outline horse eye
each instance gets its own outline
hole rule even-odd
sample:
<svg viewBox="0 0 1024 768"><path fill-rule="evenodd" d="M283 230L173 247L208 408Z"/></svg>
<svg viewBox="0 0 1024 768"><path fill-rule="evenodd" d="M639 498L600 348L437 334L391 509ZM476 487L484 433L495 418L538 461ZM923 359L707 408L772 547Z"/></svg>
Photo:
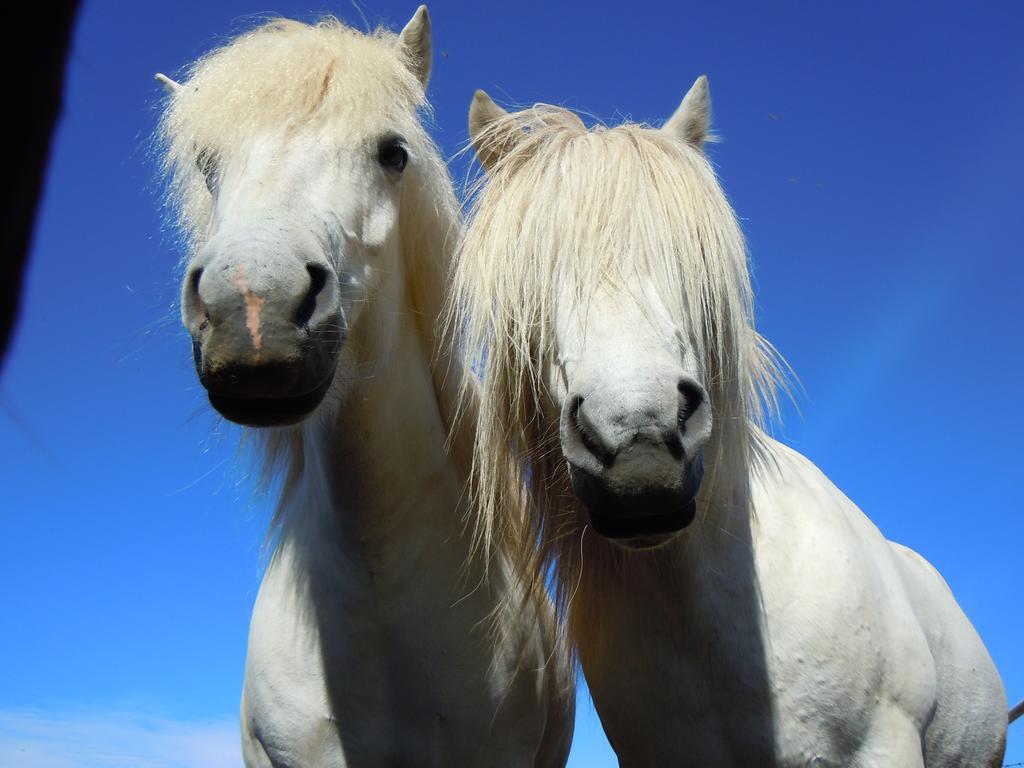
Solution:
<svg viewBox="0 0 1024 768"><path fill-rule="evenodd" d="M378 154L378 159L381 165L386 169L400 173L405 170L408 160L408 152L402 144L400 139L394 138L381 143Z"/></svg>
<svg viewBox="0 0 1024 768"><path fill-rule="evenodd" d="M218 162L218 158L216 153L208 149L203 149L197 154L196 163L198 168L205 178L206 185L211 194L213 193L217 182Z"/></svg>

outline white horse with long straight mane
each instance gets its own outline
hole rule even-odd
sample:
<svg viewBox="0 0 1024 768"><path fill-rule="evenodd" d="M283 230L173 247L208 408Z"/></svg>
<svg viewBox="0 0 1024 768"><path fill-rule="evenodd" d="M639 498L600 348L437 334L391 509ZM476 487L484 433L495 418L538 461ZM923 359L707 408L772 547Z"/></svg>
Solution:
<svg viewBox="0 0 1024 768"><path fill-rule="evenodd" d="M762 410L772 407L781 363L755 329L746 251L740 228L704 153L711 112L706 79L700 78L661 130L630 123L589 130L569 111L543 105L509 115L479 91L469 112L472 140L486 173L456 258L451 323L468 330L470 354L485 352L474 470L479 532L485 541L515 548L526 578L543 580L553 564L559 598L599 715L622 766L999 767L1004 752L1008 710L1002 682L985 648L938 573L915 552L886 540L868 518L804 457L773 440L759 428Z"/></svg>
<svg viewBox="0 0 1024 768"><path fill-rule="evenodd" d="M313 25L273 19L193 63L181 85L160 75L170 93L160 128L172 196L189 252L182 288L182 315L193 342L196 369L214 407L232 422L266 428L251 433L263 453L267 472L280 475L283 488L275 521L276 544L253 610L242 705L243 748L246 766L563 766L571 740L574 685L545 591L526 594L512 582L503 552L472 560L472 538L463 528L473 417L450 436L461 370L450 354L452 341L434 329L446 295L451 250L461 229L446 167L419 121L431 60L430 19L422 6L401 33L359 33L331 17ZM501 611L512 598L529 606L523 614Z"/></svg>

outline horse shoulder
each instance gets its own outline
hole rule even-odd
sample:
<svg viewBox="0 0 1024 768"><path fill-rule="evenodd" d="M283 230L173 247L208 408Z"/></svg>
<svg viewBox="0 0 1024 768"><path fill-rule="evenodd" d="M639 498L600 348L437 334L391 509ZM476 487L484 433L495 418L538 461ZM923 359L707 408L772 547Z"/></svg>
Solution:
<svg viewBox="0 0 1024 768"><path fill-rule="evenodd" d="M346 765L329 696L318 634L311 618L313 610L300 591L288 558L283 556L271 562L259 590L251 619L241 709L242 742L246 765L251 768L275 765Z"/></svg>
<svg viewBox="0 0 1024 768"><path fill-rule="evenodd" d="M973 765L997 764L1006 731L1006 695L1000 676L980 637L956 601L952 592L938 571L922 556L901 544L889 542L891 552L907 588L913 608L926 636L935 666L938 685L936 711L925 735L926 752Z"/></svg>
<svg viewBox="0 0 1024 768"><path fill-rule="evenodd" d="M894 564L888 543L867 517L807 458L774 442L769 471L760 473L754 490L755 554L764 610L772 679L780 708L799 720L819 721L833 741L849 748L863 743L886 712L895 711L920 731L928 721L936 702L936 674L927 641L911 605L910 596Z"/></svg>

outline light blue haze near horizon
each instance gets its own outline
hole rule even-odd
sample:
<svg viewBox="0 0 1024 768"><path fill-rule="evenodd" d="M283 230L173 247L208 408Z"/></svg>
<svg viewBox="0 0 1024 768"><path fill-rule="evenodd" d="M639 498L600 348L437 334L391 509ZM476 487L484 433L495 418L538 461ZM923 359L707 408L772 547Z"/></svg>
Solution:
<svg viewBox="0 0 1024 768"><path fill-rule="evenodd" d="M1024 617L1021 582L1024 350L1020 222L1024 171L1024 5L1012 3L515 3L434 2L430 7L434 27L433 134L449 158L464 146L469 99L479 86L504 104L561 103L602 119L664 120L699 73L710 75L716 129L724 139L709 150L748 237L758 292L759 327L791 363L803 386L777 434L813 460L889 537L922 552L942 573L985 641L1003 676L1012 702L1024 697ZM21 324L0 382L0 484L6 492L0 515L7 543L0 565L0 659L0 765L20 768L239 765L237 718L249 615L261 574L270 499L256 495L237 450L239 430L214 416L192 371L189 342L177 318L178 254L173 235L162 228L156 168L149 147L160 93L153 72L173 72L266 12L309 20L331 11L352 24L402 26L416 9L413 2L315 5L284 0L268 8L245 2L118 3L85 0L68 63L64 113L56 135L28 276ZM571 766L616 765L586 694L581 698ZM1011 727L1006 763L1024 761L1024 722ZM466 157L452 161L456 183L466 178Z"/></svg>

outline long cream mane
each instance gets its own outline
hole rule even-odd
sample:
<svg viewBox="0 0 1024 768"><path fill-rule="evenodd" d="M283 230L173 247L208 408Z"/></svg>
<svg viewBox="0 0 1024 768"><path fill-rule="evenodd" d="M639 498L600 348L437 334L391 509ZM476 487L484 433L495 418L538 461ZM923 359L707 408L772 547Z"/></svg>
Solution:
<svg viewBox="0 0 1024 768"><path fill-rule="evenodd" d="M185 244L186 260L203 244L209 227L213 201L201 168L205 157L227 158L253 136L313 132L345 150L374 132L397 131L405 138L412 159L403 184L400 221L406 300L425 350L430 353L442 416L451 425L454 395L445 394L451 344L437 332L436 323L446 297L451 255L460 230L458 207L444 161L420 121L430 114L423 87L397 35L383 28L365 34L327 16L314 25L286 19L272 19L203 56L185 69L181 85L168 95L158 128L157 143L164 172L170 179L166 203ZM299 429L257 430L252 436L263 454L264 475L285 475L282 510L304 467L303 436ZM454 443L468 453L470 422L457 432Z"/></svg>
<svg viewBox="0 0 1024 768"><path fill-rule="evenodd" d="M706 451L707 472L698 507L705 518L723 508L746 504L748 468L755 457L763 414L775 406L775 382L780 380L780 361L754 328L752 294L744 238L705 154L666 133L634 123L588 130L576 115L559 108L540 105L496 120L476 142L479 155L494 159L475 191L468 228L457 253L448 321L467 334L468 349L482 370L480 415L475 439L473 485L478 536L485 547L499 540L517 553L523 573L542 581L552 568L561 605L565 606L580 578L609 577L632 556L583 533L586 519L574 505L558 440L558 421L546 399L545 367L554 363L553 310L570 285L581 309L600 286L628 286L631 275L653 280L685 339L703 363L714 410L715 434ZM590 560L584 577L581 560Z"/></svg>

